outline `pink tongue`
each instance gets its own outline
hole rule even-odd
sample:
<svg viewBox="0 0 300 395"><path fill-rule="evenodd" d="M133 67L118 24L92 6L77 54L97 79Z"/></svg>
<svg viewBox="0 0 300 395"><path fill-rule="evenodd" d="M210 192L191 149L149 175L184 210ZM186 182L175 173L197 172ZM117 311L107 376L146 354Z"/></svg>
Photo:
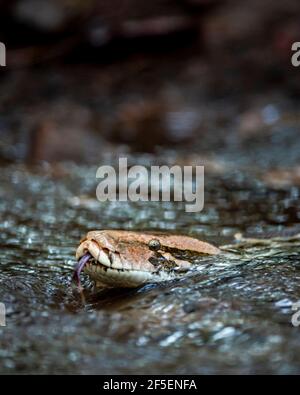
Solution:
<svg viewBox="0 0 300 395"><path fill-rule="evenodd" d="M77 281L79 287L80 285L81 287L80 276L80 275L86 264L89 260L92 257L90 253L86 253L86 254L82 256L75 268L75 273L74 271L73 279Z"/></svg>

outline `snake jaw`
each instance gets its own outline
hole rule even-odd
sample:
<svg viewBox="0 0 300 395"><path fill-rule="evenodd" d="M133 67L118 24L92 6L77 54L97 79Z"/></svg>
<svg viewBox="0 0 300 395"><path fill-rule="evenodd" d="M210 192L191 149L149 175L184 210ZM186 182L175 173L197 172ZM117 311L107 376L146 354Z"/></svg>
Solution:
<svg viewBox="0 0 300 395"><path fill-rule="evenodd" d="M100 248L98 244L93 240L86 240L81 243L80 244L76 252L76 259L78 260L87 253L90 253L94 259L98 260L98 257L100 252Z"/></svg>
<svg viewBox="0 0 300 395"><path fill-rule="evenodd" d="M110 261L108 256L105 252L94 240L89 240L85 239L81 241L81 242L76 252L76 258L78 262L75 268L73 279L77 281L79 287L81 286L80 277L82 271L84 271L92 264L91 261L94 260L99 263L105 267L110 267Z"/></svg>
<svg viewBox="0 0 300 395"><path fill-rule="evenodd" d="M149 281L151 277L151 273L144 271L132 270L123 268L119 255L115 252L110 252L107 248L103 248L94 240L90 240L84 239L77 249L76 256L78 263L75 269L74 277L77 281L80 287L80 275L83 270L86 273L98 284L110 286L134 288L139 286Z"/></svg>
<svg viewBox="0 0 300 395"><path fill-rule="evenodd" d="M100 247L98 243L96 241L92 240L84 240L80 245L77 250L76 255L76 259L79 260L87 253L88 253L98 262L102 265L109 268L112 267L112 263L109 257L109 251L105 248Z"/></svg>

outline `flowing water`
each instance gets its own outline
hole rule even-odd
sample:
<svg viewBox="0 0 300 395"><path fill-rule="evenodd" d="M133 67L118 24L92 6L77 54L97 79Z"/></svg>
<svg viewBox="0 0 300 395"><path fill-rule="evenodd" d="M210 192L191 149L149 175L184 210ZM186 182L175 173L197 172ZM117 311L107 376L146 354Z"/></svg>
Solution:
<svg viewBox="0 0 300 395"><path fill-rule="evenodd" d="M0 178L0 249L0 302L6 305L6 327L0 327L0 373L70 373L116 374L171 373L187 374L214 373L300 373L300 328L291 324L293 303L300 301L300 281L299 238L290 236L300 233L299 188L276 189L269 187L251 173L240 171L207 174L205 185L205 209L202 213L189 214L184 211L184 205L177 203L99 203L94 199L96 185L95 168L71 165L28 167L16 164L1 167ZM87 277L83 274L84 300L71 280L75 263L74 256L79 240L88 230L105 229L155 230L192 235L219 245L230 244L222 256L200 264L187 276L177 281L130 290L95 290ZM237 232L249 237L265 238L267 242L235 242L234 236ZM272 241L277 235L283 238Z"/></svg>

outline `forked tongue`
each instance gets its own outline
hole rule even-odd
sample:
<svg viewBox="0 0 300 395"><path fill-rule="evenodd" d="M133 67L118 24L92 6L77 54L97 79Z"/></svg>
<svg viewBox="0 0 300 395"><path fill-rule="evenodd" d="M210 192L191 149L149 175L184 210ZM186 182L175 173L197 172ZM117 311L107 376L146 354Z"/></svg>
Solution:
<svg viewBox="0 0 300 395"><path fill-rule="evenodd" d="M75 271L73 276L73 280L77 281L78 286L81 287L80 275L84 268L87 263L92 256L90 253L87 253L81 257L77 264L75 268Z"/></svg>

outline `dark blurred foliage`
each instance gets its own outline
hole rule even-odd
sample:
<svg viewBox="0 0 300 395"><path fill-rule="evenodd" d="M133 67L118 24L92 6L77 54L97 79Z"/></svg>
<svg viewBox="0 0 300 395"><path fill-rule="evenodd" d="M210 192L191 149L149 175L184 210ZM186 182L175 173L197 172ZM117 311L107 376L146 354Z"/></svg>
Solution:
<svg viewBox="0 0 300 395"><path fill-rule="evenodd" d="M27 57L25 52L20 52L23 56L17 56L11 59L12 63L20 67L20 62L29 63L57 57L65 57L71 54L79 61L107 61L135 51L165 50L169 47L176 48L181 45L187 46L190 41L199 37L199 30L201 26L201 19L221 1L219 0L155 0L147 3L136 0L91 0L85 1L77 0L14 0L9 2L1 1L0 32L1 38L10 48L23 49L27 48Z"/></svg>
<svg viewBox="0 0 300 395"><path fill-rule="evenodd" d="M70 160L96 163L100 151L133 151L156 152L159 147L197 153L209 153L233 146L239 152L243 143L249 147L268 146L274 135L290 136L289 145L297 136L298 123L297 112L300 95L299 69L291 67L291 46L294 41L300 41L300 4L298 0L275 1L271 0L155 0L148 2L133 0L86 0L14 0L0 2L0 40L7 45L7 67L0 70L0 160L5 161L45 161Z"/></svg>

